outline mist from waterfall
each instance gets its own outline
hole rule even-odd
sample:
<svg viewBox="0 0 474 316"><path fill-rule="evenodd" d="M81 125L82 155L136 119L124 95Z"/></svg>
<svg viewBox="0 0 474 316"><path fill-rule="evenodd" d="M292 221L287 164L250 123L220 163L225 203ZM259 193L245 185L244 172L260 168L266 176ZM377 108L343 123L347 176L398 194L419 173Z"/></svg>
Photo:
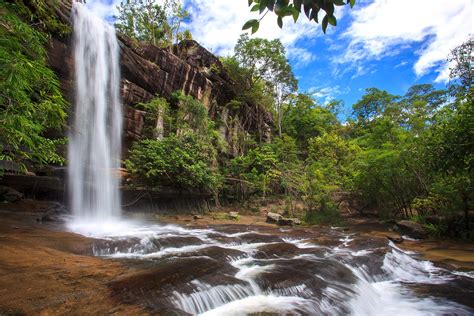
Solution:
<svg viewBox="0 0 474 316"><path fill-rule="evenodd" d="M114 174L120 166L122 119L122 108L120 97L119 47L114 28L104 22L93 14L81 3L73 2L72 11L75 71L75 109L69 139L68 156L69 162L68 173L70 200L75 222L93 224L112 222L120 217L119 177Z"/></svg>

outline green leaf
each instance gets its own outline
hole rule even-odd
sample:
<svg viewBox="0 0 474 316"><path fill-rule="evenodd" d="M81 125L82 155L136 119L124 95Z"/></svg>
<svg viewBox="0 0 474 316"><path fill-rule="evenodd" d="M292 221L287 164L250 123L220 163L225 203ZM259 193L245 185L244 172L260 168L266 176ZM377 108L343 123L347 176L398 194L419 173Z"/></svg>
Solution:
<svg viewBox="0 0 474 316"><path fill-rule="evenodd" d="M349 0L349 1L351 8L353 8L355 4L356 0Z"/></svg>
<svg viewBox="0 0 474 316"><path fill-rule="evenodd" d="M293 15L294 8L292 7L287 6L287 7L280 8L282 9L278 12L278 16L283 16L281 17L289 16Z"/></svg>
<svg viewBox="0 0 474 316"><path fill-rule="evenodd" d="M258 11L260 6L258 5L260 4L256 4L251 8L251 12Z"/></svg>
<svg viewBox="0 0 474 316"><path fill-rule="evenodd" d="M274 10L275 0L269 0L267 5L267 9L271 11L273 11Z"/></svg>
<svg viewBox="0 0 474 316"><path fill-rule="evenodd" d="M322 29L325 34L326 32L326 31L328 24L328 15L325 15L325 16L322 21Z"/></svg>
<svg viewBox="0 0 474 316"><path fill-rule="evenodd" d="M295 24L297 21L300 13L299 11L295 9L293 12L293 17Z"/></svg>
<svg viewBox="0 0 474 316"><path fill-rule="evenodd" d="M305 2L304 7L304 11L307 17L310 18L311 6L306 4Z"/></svg>
<svg viewBox="0 0 474 316"><path fill-rule="evenodd" d="M331 24L331 25L335 26L337 25L337 21L335 17L336 16L329 16L328 19L329 24Z"/></svg>
<svg viewBox="0 0 474 316"><path fill-rule="evenodd" d="M299 13L301 10L301 8L302 0L294 0L293 3L295 8Z"/></svg>
<svg viewBox="0 0 474 316"><path fill-rule="evenodd" d="M253 0L248 0L248 6L251 6L253 2Z"/></svg>
<svg viewBox="0 0 474 316"><path fill-rule="evenodd" d="M258 20L254 19L248 21L243 25L242 30L247 30L245 29L253 28L253 26L257 23L258 25Z"/></svg>
<svg viewBox="0 0 474 316"><path fill-rule="evenodd" d="M256 33L258 31L259 27L259 21L255 21L257 22L253 24L252 29L252 34Z"/></svg>
<svg viewBox="0 0 474 316"><path fill-rule="evenodd" d="M260 9L260 13L261 13L266 9L268 2L268 0L260 0L259 9Z"/></svg>
<svg viewBox="0 0 474 316"><path fill-rule="evenodd" d="M317 24L318 22L318 14L320 10L318 7L317 9L313 9L309 18L309 20L314 20Z"/></svg>
<svg viewBox="0 0 474 316"><path fill-rule="evenodd" d="M283 26L283 20L281 16L280 15L277 19L277 23L280 28L284 27Z"/></svg>
<svg viewBox="0 0 474 316"><path fill-rule="evenodd" d="M345 5L344 1L342 0L333 0L334 4L338 6L342 6Z"/></svg>

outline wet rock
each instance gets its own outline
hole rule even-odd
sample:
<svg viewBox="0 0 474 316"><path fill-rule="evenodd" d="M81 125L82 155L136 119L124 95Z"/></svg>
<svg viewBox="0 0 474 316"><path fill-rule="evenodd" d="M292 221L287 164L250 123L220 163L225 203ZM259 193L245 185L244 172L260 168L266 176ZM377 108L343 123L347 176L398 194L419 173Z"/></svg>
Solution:
<svg viewBox="0 0 474 316"><path fill-rule="evenodd" d="M296 218L280 217L280 218L277 223L280 226L289 226L300 225L302 224L301 220L300 220Z"/></svg>
<svg viewBox="0 0 474 316"><path fill-rule="evenodd" d="M228 213L228 217L232 220L238 220L239 218L239 213L234 211L232 211Z"/></svg>
<svg viewBox="0 0 474 316"><path fill-rule="evenodd" d="M0 201L13 202L15 202L23 198L23 194L16 190L10 187L6 186L0 186Z"/></svg>
<svg viewBox="0 0 474 316"><path fill-rule="evenodd" d="M263 242L267 243L280 242L283 240L279 237L274 235L266 235L254 233L246 233L248 234L241 235L240 238L243 241L247 243L259 243Z"/></svg>
<svg viewBox="0 0 474 316"><path fill-rule="evenodd" d="M193 219L196 220L202 219L203 217L199 215L193 215Z"/></svg>
<svg viewBox="0 0 474 316"><path fill-rule="evenodd" d="M49 214L47 214L41 217L41 222L53 222L57 219L53 218L53 216Z"/></svg>
<svg viewBox="0 0 474 316"><path fill-rule="evenodd" d="M403 235L407 235L409 237L418 239L422 239L426 238L428 234L427 233L426 229L421 224L411 221L405 220L404 220L397 222L397 226L400 231Z"/></svg>
<svg viewBox="0 0 474 316"><path fill-rule="evenodd" d="M271 223L278 223L279 221L282 217L280 214L271 212L268 212L267 215L266 222Z"/></svg>
<svg viewBox="0 0 474 316"><path fill-rule="evenodd" d="M380 221L381 224L388 225L395 225L396 223L396 221L392 219L387 219L389 220L384 220Z"/></svg>
<svg viewBox="0 0 474 316"><path fill-rule="evenodd" d="M281 217L278 221L277 225L278 224L280 226L293 226L294 222L295 221L291 218Z"/></svg>
<svg viewBox="0 0 474 316"><path fill-rule="evenodd" d="M399 237L393 236L386 236L387 238L388 239L394 243L397 244L401 243L405 240L403 238L398 236Z"/></svg>
<svg viewBox="0 0 474 316"><path fill-rule="evenodd" d="M144 307L153 314L166 315L170 315L170 311L179 312L170 300L170 294L174 291L181 293L191 292L195 288L190 281L204 278L215 275L218 270L222 276L232 275L236 273L236 269L224 261L222 261L201 257L185 258L172 258L155 262L156 266L127 275L108 284L110 288L113 299L117 300L125 304L137 304Z"/></svg>
<svg viewBox="0 0 474 316"><path fill-rule="evenodd" d="M301 252L298 247L292 244L283 242L275 243L265 245L258 248L258 252L254 256L254 258L261 259L275 257L291 257L300 254Z"/></svg>

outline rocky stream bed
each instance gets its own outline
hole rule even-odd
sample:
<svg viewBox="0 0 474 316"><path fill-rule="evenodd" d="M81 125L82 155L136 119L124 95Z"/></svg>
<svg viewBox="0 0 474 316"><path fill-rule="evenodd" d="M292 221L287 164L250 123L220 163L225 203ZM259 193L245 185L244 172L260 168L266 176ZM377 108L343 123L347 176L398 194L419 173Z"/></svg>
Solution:
<svg viewBox="0 0 474 316"><path fill-rule="evenodd" d="M150 314L173 315L201 314L208 315L283 314L322 315L470 315L474 311L473 248L473 244L461 244L406 240L397 246L386 237L395 235L382 225L362 220L353 220L346 228L328 227L280 227L264 223L265 217L244 216L237 222L215 220L206 216L195 221L192 216L164 217L158 222L150 218L129 220L124 225L86 237L91 233L82 227L68 225L68 215L60 215L55 218L43 218L47 203L22 201L2 205L0 228L0 314ZM67 232L71 230L81 231L84 235Z"/></svg>

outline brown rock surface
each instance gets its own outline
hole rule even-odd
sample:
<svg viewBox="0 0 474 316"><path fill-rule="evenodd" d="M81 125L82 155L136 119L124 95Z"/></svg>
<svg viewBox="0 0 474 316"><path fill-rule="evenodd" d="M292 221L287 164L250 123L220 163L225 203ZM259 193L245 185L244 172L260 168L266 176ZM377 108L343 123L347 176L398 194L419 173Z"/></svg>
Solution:
<svg viewBox="0 0 474 316"><path fill-rule="evenodd" d="M144 310L137 306L121 304L112 298L108 283L128 271L128 268L116 262L93 257L87 255L91 246L91 239L70 233L50 230L46 224L37 224L35 220L50 203L46 202L30 201L26 200L12 204L5 204L1 206L2 219L0 223L0 314L43 314L56 315L60 314L79 315L101 315L114 313L125 314L145 314Z"/></svg>

